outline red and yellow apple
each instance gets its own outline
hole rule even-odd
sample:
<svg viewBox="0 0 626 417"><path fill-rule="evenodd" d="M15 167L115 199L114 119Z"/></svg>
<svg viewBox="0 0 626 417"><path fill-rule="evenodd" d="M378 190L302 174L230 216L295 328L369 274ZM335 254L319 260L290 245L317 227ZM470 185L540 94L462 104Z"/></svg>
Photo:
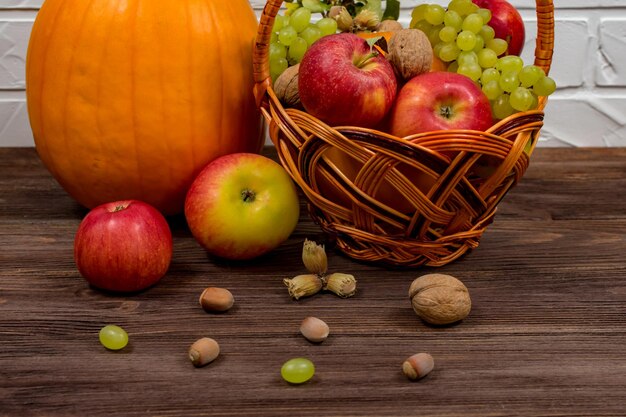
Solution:
<svg viewBox="0 0 626 417"><path fill-rule="evenodd" d="M333 126L344 125L367 127L375 127L381 122L392 106L397 90L397 83L392 66L385 58L368 45L367 41L353 33L340 33L322 37L307 50L300 64L298 79L298 89L301 102L308 113Z"/></svg>
<svg viewBox="0 0 626 417"><path fill-rule="evenodd" d="M152 286L164 276L170 264L173 252L171 231L165 218L157 209L143 202L135 200L127 200L102 204L92 209L81 222L76 234L74 244L74 259L80 273L93 287L116 292L136 292Z"/></svg>
<svg viewBox="0 0 626 417"><path fill-rule="evenodd" d="M424 132L450 129L487 130L493 123L491 107L488 99L477 84L469 78L460 74L448 72L431 72L415 76L405 84L399 92L390 115L390 132L396 136L403 137Z"/></svg>
<svg viewBox="0 0 626 417"><path fill-rule="evenodd" d="M522 17L517 9L506 0L471 0L480 7L491 11L492 17L488 23L494 30L496 37L508 41L508 48L506 54L511 55L520 55L523 49L525 40L525 28Z"/></svg>
<svg viewBox="0 0 626 417"><path fill-rule="evenodd" d="M294 183L284 168L272 160L262 155L247 153L234 153L217 158L208 164L195 179L188 191L185 202L184 212L190 230L195 239L211 254L223 258L235 260L243 260L255 258L276 248L287 239L296 227L299 217L299 199Z"/></svg>

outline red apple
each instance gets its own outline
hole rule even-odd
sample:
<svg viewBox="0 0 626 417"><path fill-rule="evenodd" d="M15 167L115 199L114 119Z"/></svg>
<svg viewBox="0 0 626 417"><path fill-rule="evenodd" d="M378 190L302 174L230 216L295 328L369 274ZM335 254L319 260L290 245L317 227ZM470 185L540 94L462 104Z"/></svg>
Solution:
<svg viewBox="0 0 626 417"><path fill-rule="evenodd" d="M508 41L508 49L506 54L513 55L520 55L524 46L525 38L525 27L521 16L517 9L506 0L471 0L477 5L482 8L488 9L492 12L492 17L488 24L494 29L496 37Z"/></svg>
<svg viewBox="0 0 626 417"><path fill-rule="evenodd" d="M446 72L431 72L416 76L407 82L400 91L390 117L390 130L392 134L401 137L429 131L452 129L487 130L493 123L492 113L489 101L478 85L469 78L461 74Z"/></svg>
<svg viewBox="0 0 626 417"><path fill-rule="evenodd" d="M301 60L298 78L299 94L301 102L308 113L333 126L344 125L367 127L375 127L385 116L393 104L397 89L397 83L392 66L384 57L371 48L365 40L352 33L340 33L322 37L309 48Z"/></svg>
<svg viewBox="0 0 626 417"><path fill-rule="evenodd" d="M193 182L187 194L184 211L188 225L193 236L209 253L226 259L243 260L257 257L274 249L287 239L296 227L299 217L299 200L295 186L291 178L283 167L269 158L257 154L243 153L236 153L223 156L212 161L203 169Z"/></svg>
<svg viewBox="0 0 626 417"><path fill-rule="evenodd" d="M74 244L74 258L80 274L94 287L117 292L135 292L148 288L160 280L166 273L171 261L173 249L171 232L168 223L159 211L146 203L134 199L103 204L92 209L81 222L77 231Z"/></svg>

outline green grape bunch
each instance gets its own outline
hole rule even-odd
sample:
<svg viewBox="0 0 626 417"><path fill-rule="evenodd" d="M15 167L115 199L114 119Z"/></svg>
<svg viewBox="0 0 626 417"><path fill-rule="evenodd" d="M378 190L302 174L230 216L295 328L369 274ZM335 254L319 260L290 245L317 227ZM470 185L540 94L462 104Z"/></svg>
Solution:
<svg viewBox="0 0 626 417"><path fill-rule="evenodd" d="M495 31L489 24L491 17L490 10L479 7L470 0L451 0L446 7L435 4L421 4L412 9L410 27L421 30L427 35L436 56L447 65L447 70L465 75L477 83L490 101L494 118L503 119L514 113L538 108L538 97L551 95L557 88L553 79L547 76L541 68L535 65L525 65L521 57L512 55L505 55L508 45L506 40L495 37Z"/></svg>

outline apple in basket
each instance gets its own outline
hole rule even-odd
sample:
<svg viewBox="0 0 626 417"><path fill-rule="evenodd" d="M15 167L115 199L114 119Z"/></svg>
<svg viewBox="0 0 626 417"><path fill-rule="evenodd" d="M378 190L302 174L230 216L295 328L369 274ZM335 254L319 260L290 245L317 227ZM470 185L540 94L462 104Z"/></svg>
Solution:
<svg viewBox="0 0 626 417"><path fill-rule="evenodd" d="M507 54L512 55L520 55L524 46L525 38L525 28L522 17L516 8L506 0L471 0L480 7L488 9L492 12L492 17L488 23L494 30L496 37L506 40L508 44Z"/></svg>
<svg viewBox="0 0 626 417"><path fill-rule="evenodd" d="M366 40L352 33L340 33L322 37L309 48L303 57L299 67L298 89L301 102L308 113L333 126L346 125L365 127L375 127L381 122L392 106L396 95L397 83L392 65L368 45Z"/></svg>
<svg viewBox="0 0 626 417"><path fill-rule="evenodd" d="M390 116L390 130L392 134L401 137L431 131L453 129L486 130L494 124L489 100L476 83L464 75L448 72L432 72L415 76L403 86L398 95Z"/></svg>

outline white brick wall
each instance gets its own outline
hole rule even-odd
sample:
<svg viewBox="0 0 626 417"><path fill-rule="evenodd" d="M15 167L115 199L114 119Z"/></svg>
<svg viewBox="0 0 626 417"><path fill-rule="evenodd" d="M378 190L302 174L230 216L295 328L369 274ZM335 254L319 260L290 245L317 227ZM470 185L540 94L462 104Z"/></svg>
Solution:
<svg viewBox="0 0 626 417"><path fill-rule="evenodd" d="M559 88L549 101L546 110L545 126L542 130L540 146L600 146L607 147L626 146L626 0L555 0L556 35L554 59L550 75L556 79ZM32 146L33 142L29 127L25 104L24 79L24 68L27 44L31 26L43 0L0 0L0 146ZM526 62L532 62L535 38L535 2L530 0L510 0L520 11L527 25L527 40L523 57ZM408 23L410 9L423 0L402 0L403 9L400 20ZM265 2L260 0L250 0L259 16ZM444 5L448 0L429 0Z"/></svg>

